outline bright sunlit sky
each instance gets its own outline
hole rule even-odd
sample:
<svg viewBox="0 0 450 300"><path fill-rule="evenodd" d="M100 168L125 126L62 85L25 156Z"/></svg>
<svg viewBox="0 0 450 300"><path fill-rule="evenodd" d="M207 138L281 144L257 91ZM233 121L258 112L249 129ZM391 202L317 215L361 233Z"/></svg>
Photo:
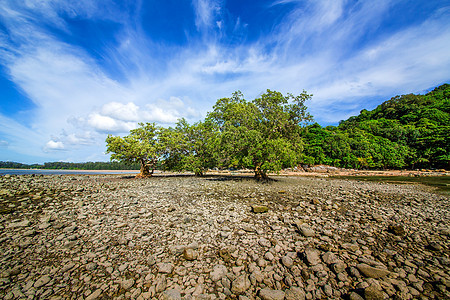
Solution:
<svg viewBox="0 0 450 300"><path fill-rule="evenodd" d="M139 122L155 122L164 126L171 126L182 116L192 123L202 119L220 97L229 97L235 90L241 90L248 101L256 98L268 89L299 94L304 90L315 95L306 104L317 122L323 126L334 125L365 108L369 110L396 95L410 93L423 93L450 80L450 0L397 0L208 0L0 0L0 160L28 163L40 163L48 161L107 161L105 139L107 134L124 135Z"/></svg>

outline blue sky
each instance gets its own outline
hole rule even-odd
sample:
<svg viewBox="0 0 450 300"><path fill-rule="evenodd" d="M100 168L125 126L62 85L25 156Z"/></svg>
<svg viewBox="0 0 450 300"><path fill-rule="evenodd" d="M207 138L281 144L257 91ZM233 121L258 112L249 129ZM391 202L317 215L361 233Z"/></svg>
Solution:
<svg viewBox="0 0 450 300"><path fill-rule="evenodd" d="M304 90L315 95L307 105L318 123L323 125L336 124L363 109L370 109L398 94L421 93L450 80L450 0L405 1L395 0L360 1L344 0L262 0L258 1L218 0L81 0L77 1L59 0L0 0L0 159L28 163L51 161L104 161L110 158L104 154L106 134L123 135L136 126L137 122L155 122L168 127L183 116L192 122L202 119L219 98L230 96L235 90L241 90L249 101L268 89L298 94Z"/></svg>

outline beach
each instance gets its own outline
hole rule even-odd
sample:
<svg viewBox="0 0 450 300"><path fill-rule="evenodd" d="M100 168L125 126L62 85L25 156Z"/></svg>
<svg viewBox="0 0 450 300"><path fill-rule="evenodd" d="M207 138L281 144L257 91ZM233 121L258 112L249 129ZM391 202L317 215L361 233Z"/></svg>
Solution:
<svg viewBox="0 0 450 300"><path fill-rule="evenodd" d="M302 299L413 299L450 299L449 197L435 192L434 188L420 185L398 184L300 176L272 176L273 180L261 183L244 176L214 175L199 178L187 175L159 174L151 178L137 180L131 175L50 175L0 176L1 239L0 292L2 299Z"/></svg>

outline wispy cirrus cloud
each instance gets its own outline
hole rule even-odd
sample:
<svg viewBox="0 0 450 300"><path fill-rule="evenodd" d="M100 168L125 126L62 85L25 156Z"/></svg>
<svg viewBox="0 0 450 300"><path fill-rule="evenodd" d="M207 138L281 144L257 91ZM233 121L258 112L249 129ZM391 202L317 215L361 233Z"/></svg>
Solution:
<svg viewBox="0 0 450 300"><path fill-rule="evenodd" d="M3 115L0 120L8 127L0 127L0 140L4 142L1 149L14 149L17 153L40 160L47 159L84 160L88 157L104 159L104 139L107 133L124 134L141 122L155 122L168 126L183 116L195 122L211 109L216 99L226 96L239 89L250 99L256 97L268 88L285 92L299 93L304 89L314 94L313 100L307 104L318 121L324 124L336 123L363 108L369 108L396 94L422 91L450 79L450 5L432 1L426 15L417 15L409 22L396 24L395 18L407 4L391 0L371 1L281 0L258 5L252 17L231 9L225 0L192 0L193 26L183 28L186 39L182 42L157 40L146 31L150 21L142 17L145 7L141 2L123 1L4 1L0 9L0 59L4 74L35 105L25 124ZM259 22L272 22L272 27L258 31ZM283 18L273 14L273 20L266 17L275 11L284 11ZM11 151L3 151L0 160L12 156ZM174 18L185 17L179 14L174 10ZM257 19L257 15L264 15L266 19ZM163 29L170 30L169 22Z"/></svg>
<svg viewBox="0 0 450 300"><path fill-rule="evenodd" d="M198 30L203 31L201 30L209 29L213 27L221 29L217 22L222 22L217 18L220 16L222 8L224 1L222 0L193 0L192 2L195 12L196 19L195 20L195 24Z"/></svg>

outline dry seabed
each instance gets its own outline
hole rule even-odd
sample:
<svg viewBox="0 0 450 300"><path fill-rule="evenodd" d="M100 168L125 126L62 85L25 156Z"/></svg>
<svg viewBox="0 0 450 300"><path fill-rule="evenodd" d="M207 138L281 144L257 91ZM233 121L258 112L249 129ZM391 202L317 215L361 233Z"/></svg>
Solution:
<svg viewBox="0 0 450 300"><path fill-rule="evenodd" d="M4 299L192 299L324 299L328 298L367 299L439 299L450 298L449 198L418 186L398 185L319 178L277 177L277 181L262 183L243 178L206 177L202 178L169 176L138 180L119 176L4 176L0 178L0 249L1 253L0 276L0 297Z"/></svg>

